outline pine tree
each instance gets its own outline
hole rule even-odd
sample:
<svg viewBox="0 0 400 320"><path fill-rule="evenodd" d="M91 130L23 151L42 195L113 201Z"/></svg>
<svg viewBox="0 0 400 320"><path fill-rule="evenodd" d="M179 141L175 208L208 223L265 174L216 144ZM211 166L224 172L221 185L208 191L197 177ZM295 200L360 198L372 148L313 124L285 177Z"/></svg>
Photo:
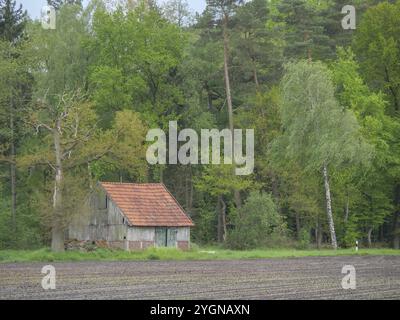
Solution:
<svg viewBox="0 0 400 320"><path fill-rule="evenodd" d="M273 13L272 21L277 32L281 31L286 43L286 48L285 53L286 57L291 58L303 59L306 58L311 61L313 59L320 59L332 56L331 41L326 33L324 26L324 21L325 17L321 14L326 7L322 1L315 4L306 0L286 0L284 1L275 1L270 4L270 9Z"/></svg>
<svg viewBox="0 0 400 320"><path fill-rule="evenodd" d="M27 13L23 10L21 4L17 9L16 2L11 0L0 0L0 39L10 42L14 43L18 41L23 35L24 30L26 23L27 17Z"/></svg>
<svg viewBox="0 0 400 320"><path fill-rule="evenodd" d="M48 5L52 6L57 10L59 10L60 9L62 5L67 4L72 4L82 6L82 0L47 0L48 4Z"/></svg>
<svg viewBox="0 0 400 320"><path fill-rule="evenodd" d="M229 32L230 20L235 11L242 2L237 0L208 0L207 3L208 8L212 11L221 24L222 28L223 41L224 53L224 71L225 89L227 106L228 110L229 128L233 136L234 126L233 112L232 93L231 85L230 68L230 36ZM241 197L240 190L234 190L235 203L238 208L241 207Z"/></svg>
<svg viewBox="0 0 400 320"><path fill-rule="evenodd" d="M3 127L8 128L6 138L6 142L9 146L8 155L8 160L10 167L10 182L12 227L15 232L16 230L17 191L16 190L17 179L16 164L15 165L17 137L16 139L17 123L17 110L20 106L23 95L23 91L26 91L25 75L20 73L16 65L20 64L18 51L17 47L23 37L25 27L27 18L27 13L23 10L21 4L17 9L15 1L9 0L0 0L0 41L4 41L5 45L1 49L5 65L8 63L15 66L10 70L1 76L0 82L4 81L4 85L8 92L3 97L4 104L0 105L1 109L1 113L4 117L5 123Z"/></svg>

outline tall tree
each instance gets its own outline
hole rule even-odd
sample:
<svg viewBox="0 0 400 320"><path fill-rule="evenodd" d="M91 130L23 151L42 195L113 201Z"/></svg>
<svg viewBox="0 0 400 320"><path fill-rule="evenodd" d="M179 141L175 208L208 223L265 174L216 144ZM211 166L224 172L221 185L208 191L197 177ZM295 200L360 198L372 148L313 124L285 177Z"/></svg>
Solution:
<svg viewBox="0 0 400 320"><path fill-rule="evenodd" d="M222 29L223 40L224 56L224 76L225 84L226 102L228 111L229 129L231 130L232 138L233 139L234 126L233 111L232 95L230 73L229 67L230 63L230 42L229 27L231 16L234 14L235 10L242 2L241 0L207 0L207 4L208 8L212 11L216 19L220 21ZM241 207L241 199L240 190L235 189L234 192L235 203L237 207Z"/></svg>
<svg viewBox="0 0 400 320"><path fill-rule="evenodd" d="M113 12L107 12L103 10L97 10L94 16L93 25L95 36L89 41L88 49L93 59L93 63L90 69L90 85L98 113L102 119L102 126L107 127L111 122L116 110L130 109L141 113L144 120L148 126L160 128L168 131L169 121L181 120L181 113L185 105L184 97L181 87L182 80L179 71L179 67L183 57L183 50L187 40L186 35L180 30L178 26L166 20L156 9L148 8L142 3L133 10L125 13L121 8ZM159 165L150 168L150 179L163 182L163 173L166 166Z"/></svg>
<svg viewBox="0 0 400 320"><path fill-rule="evenodd" d="M169 20L170 22L174 23L180 27L184 27L189 25L192 21L192 14L188 2L185 0L169 0L163 4L162 9L163 14L165 18Z"/></svg>
<svg viewBox="0 0 400 320"><path fill-rule="evenodd" d="M312 60L313 59L320 59L332 57L333 50L331 40L325 30L324 23L325 23L323 14L327 7L327 1L295 0L275 0L270 2L269 6L272 14L270 23L275 31L281 33L286 43L285 50L285 56L290 59L297 58Z"/></svg>
<svg viewBox="0 0 400 320"><path fill-rule="evenodd" d="M392 103L392 112L396 113L400 113L400 67L398 62L398 58L400 54L400 40L397 38L400 31L400 3L398 0L396 4L382 3L368 9L364 15L362 20L358 28L354 42L355 51L360 62L362 72L371 88L377 89L384 88Z"/></svg>
<svg viewBox="0 0 400 320"><path fill-rule="evenodd" d="M136 114L130 111L118 112L113 128L105 131L97 127L98 119L91 104L84 100L79 91L66 92L59 96L57 104L49 104L45 99L39 100L29 114L29 122L36 133L40 135L43 142L41 146L32 153L20 158L20 164L26 166L48 166L54 173L54 186L52 194L52 216L48 218L51 229L51 246L53 251L57 252L64 251L64 235L73 216L83 205L84 198L79 200L77 194L83 195L88 193L82 188L89 188L90 184L86 183L78 187L77 182L82 183L81 172L89 169L88 178L90 182L92 172L90 169L92 165L101 160L116 164L120 168L137 167L140 160L144 163L144 153L143 144L145 132L144 127ZM67 196L73 188L81 190L71 198Z"/></svg>
<svg viewBox="0 0 400 320"><path fill-rule="evenodd" d="M27 13L22 8L22 4L18 7L16 6L16 2L12 0L0 0L0 38L6 41L14 43L19 41L23 35L26 24L27 18Z"/></svg>
<svg viewBox="0 0 400 320"><path fill-rule="evenodd" d="M399 64L400 48L400 43L398 35L400 31L400 0L394 3L384 2L370 8L366 11L358 28L354 42L354 48L360 64L361 73L370 87L375 90L383 90L389 99L390 105L386 112L394 121L398 123L400 115L400 68ZM394 180L397 181L393 186L393 204L394 208L392 225L393 241L395 247L400 247L400 184L398 183L400 175L398 163L398 157L392 157L392 168L390 172ZM395 138L390 145L391 152L396 153L399 149L399 142Z"/></svg>
<svg viewBox="0 0 400 320"><path fill-rule="evenodd" d="M222 165L218 166L208 166L206 167L202 176L196 179L195 183L197 190L205 192L213 197L217 199L217 216L218 220L217 233L217 240L222 243L226 241L228 220L227 213L228 206L227 205L227 200L234 190L246 190L253 186L254 186L251 180L247 178L244 179L235 175L233 165Z"/></svg>
<svg viewBox="0 0 400 320"><path fill-rule="evenodd" d="M316 169L322 173L325 192L325 202L332 247L337 248L337 243L334 219L332 206L331 187L329 176L329 170L338 169L347 163L356 162L367 159L371 151L360 135L358 123L353 113L347 110L343 110L336 100L334 94L334 87L326 67L321 63L312 63L303 60L297 63L291 63L286 66L286 73L282 81L282 95L281 114L283 129L283 134L275 143L275 147L281 150L281 155L289 161L293 160L302 165L304 169L314 173Z"/></svg>
<svg viewBox="0 0 400 320"><path fill-rule="evenodd" d="M397 155L399 148L396 137L400 128L398 121L389 115L390 105L386 96L381 92L376 93L367 86L360 74L360 65L356 62L354 53L350 50L346 50L339 48L338 53L339 59L332 66L333 78L337 88L336 96L343 106L354 111L361 126L361 131L365 139L376 148L369 170L361 169L353 171L354 178L357 182L356 188L360 190L360 201L351 201L355 207L352 211L357 214L358 230L363 234L368 233L368 241L371 245L371 233L377 231L383 224L393 208L393 191L396 184L396 172L398 172L399 163Z"/></svg>
<svg viewBox="0 0 400 320"><path fill-rule="evenodd" d="M52 6L57 10L58 10L65 4L72 4L82 6L82 0L47 0L48 5Z"/></svg>
<svg viewBox="0 0 400 320"><path fill-rule="evenodd" d="M35 78L34 100L28 113L29 117L26 121L35 131L41 144L21 158L20 164L32 167L47 167L53 180L51 214L49 221L52 235L51 240L53 251L64 251L64 233L69 221L70 213L76 211L76 207L71 209L67 196L70 189L80 184L77 180L84 174L90 180L93 175L100 177L102 167L116 167L122 170L136 170L143 172L143 151L144 127L136 114L131 111L114 110L114 115L106 128L99 126L100 118L95 105L89 101L88 69L89 53L83 44L88 38L85 12L78 6L62 6L58 14L57 28L53 33L43 29L38 25L34 25L31 33L33 54L35 58L32 68ZM89 189L90 184L81 184ZM140 171L138 161L142 163Z"/></svg>
<svg viewBox="0 0 400 320"><path fill-rule="evenodd" d="M13 48L19 46L23 37L25 27L27 18L27 12L22 10L22 5L16 8L16 2L9 0L0 0L0 41L4 41L5 43L2 49L9 47L7 51L2 51L4 62L14 64L14 68L7 73L1 76L5 86L9 88L6 101L7 124L6 126L9 128L9 135L8 139L9 149L10 173L11 207L11 213L13 230L16 231L17 190L17 175L15 162L16 152L16 145L17 141L16 132L17 109L20 109L23 95L21 91L25 83L21 70L20 51Z"/></svg>
<svg viewBox="0 0 400 320"><path fill-rule="evenodd" d="M232 63L232 68L231 76L235 85L235 92L236 100L246 99L246 104L250 98L254 100L255 91L261 91L263 85L277 83L282 71L281 65L283 60L283 45L280 39L280 34L274 30L266 27L266 21L272 16L265 0L254 0L243 5L236 9L236 13L232 18L231 47Z"/></svg>

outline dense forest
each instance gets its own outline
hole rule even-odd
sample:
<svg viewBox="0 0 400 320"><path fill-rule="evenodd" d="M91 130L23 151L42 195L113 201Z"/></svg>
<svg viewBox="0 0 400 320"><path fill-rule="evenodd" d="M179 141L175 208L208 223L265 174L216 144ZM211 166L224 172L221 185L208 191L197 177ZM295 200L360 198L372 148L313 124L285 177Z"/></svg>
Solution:
<svg viewBox="0 0 400 320"><path fill-rule="evenodd" d="M229 248L242 249L261 247L352 247L357 239L364 246L400 247L400 1L266 0L241 1L227 0L207 0L206 11L193 15L186 0L170 0L162 4L151 1L119 1L93 0L85 7L78 1L48 0L56 10L56 29L44 29L40 21L30 19L25 11L12 0L0 0L0 248L32 248L52 245L53 250L63 250L64 233L72 216L83 213L87 197L100 181L131 182L163 182L177 199L196 224L192 231L192 241L199 245L219 243ZM146 160L146 132L155 127L168 132L169 121L177 121L179 129L190 128L200 133L201 129L255 129L255 167L252 175L236 176L231 165L183 164L150 165ZM356 28L344 29L342 7L352 4L356 9Z"/></svg>

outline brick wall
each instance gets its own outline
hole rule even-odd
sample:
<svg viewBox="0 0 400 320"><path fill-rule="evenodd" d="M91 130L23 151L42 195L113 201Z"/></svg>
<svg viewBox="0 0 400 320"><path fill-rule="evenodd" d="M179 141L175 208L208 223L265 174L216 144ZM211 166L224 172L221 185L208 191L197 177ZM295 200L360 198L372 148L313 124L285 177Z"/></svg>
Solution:
<svg viewBox="0 0 400 320"><path fill-rule="evenodd" d="M189 250L190 246L189 241L177 241L177 247L182 250Z"/></svg>
<svg viewBox="0 0 400 320"><path fill-rule="evenodd" d="M150 247L154 247L155 244L154 241L129 241L129 250L142 250L146 249Z"/></svg>
<svg viewBox="0 0 400 320"><path fill-rule="evenodd" d="M119 249L123 249L124 251L125 247L125 241L109 241L108 244L109 247L112 248Z"/></svg>

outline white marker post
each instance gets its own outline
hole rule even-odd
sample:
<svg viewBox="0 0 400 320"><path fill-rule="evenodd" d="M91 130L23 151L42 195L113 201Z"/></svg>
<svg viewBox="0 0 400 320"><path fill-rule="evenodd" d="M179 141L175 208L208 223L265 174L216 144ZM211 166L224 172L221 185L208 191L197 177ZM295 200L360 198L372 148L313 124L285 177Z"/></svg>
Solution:
<svg viewBox="0 0 400 320"><path fill-rule="evenodd" d="M358 240L356 240L356 246L355 249L357 253L359 248L358 245Z"/></svg>

